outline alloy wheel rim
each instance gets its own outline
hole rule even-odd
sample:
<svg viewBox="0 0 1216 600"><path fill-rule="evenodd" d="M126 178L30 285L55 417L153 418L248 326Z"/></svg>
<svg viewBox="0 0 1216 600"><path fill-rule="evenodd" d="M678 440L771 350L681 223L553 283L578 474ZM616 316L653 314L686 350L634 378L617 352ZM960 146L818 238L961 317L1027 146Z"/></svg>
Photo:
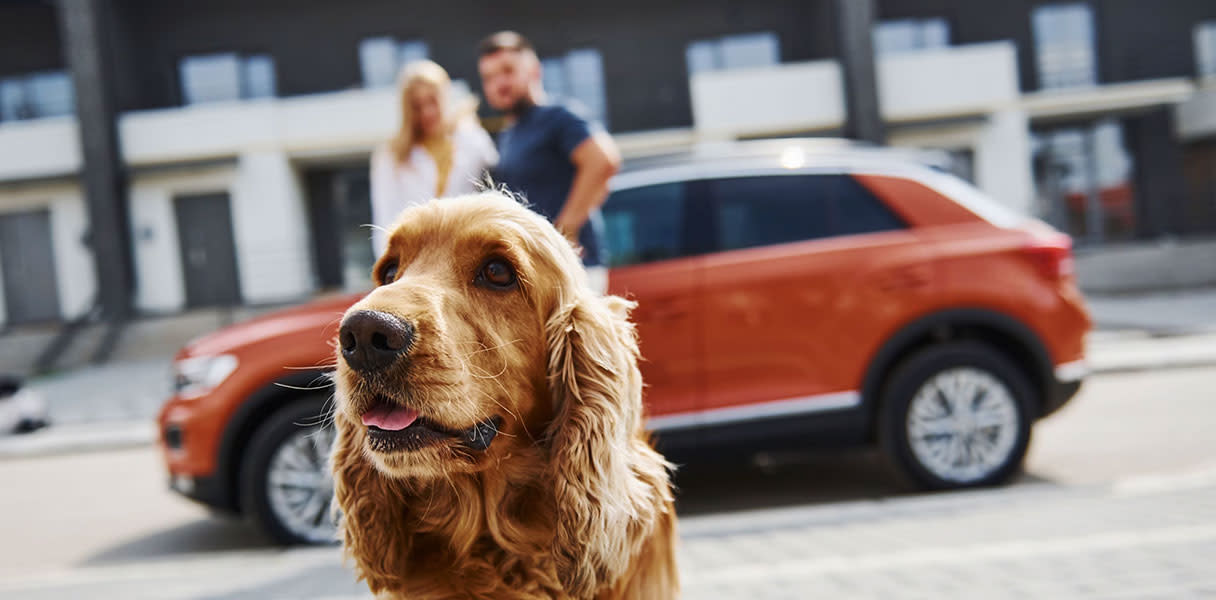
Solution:
<svg viewBox="0 0 1216 600"><path fill-rule="evenodd" d="M974 367L960 367L941 371L922 384L911 401L906 420L907 438L912 451L919 463L935 476L946 481L966 484L984 479L1006 464L1017 443L1020 423L1016 402L1010 388L991 373Z"/></svg>
<svg viewBox="0 0 1216 600"><path fill-rule="evenodd" d="M268 498L271 508L285 528L294 535L310 542L325 542L334 540L336 528L330 513L334 493L334 489L329 457L335 435L334 427L316 426L308 428L301 428L288 437L276 450L271 459L267 473Z"/></svg>

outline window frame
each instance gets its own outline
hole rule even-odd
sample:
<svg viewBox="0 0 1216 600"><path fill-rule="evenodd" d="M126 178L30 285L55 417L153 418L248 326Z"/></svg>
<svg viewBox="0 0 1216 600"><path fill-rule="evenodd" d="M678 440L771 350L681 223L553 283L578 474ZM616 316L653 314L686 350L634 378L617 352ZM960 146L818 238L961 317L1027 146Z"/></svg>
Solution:
<svg viewBox="0 0 1216 600"><path fill-rule="evenodd" d="M360 86L365 89L383 89L393 87L398 84L400 74L406 65L410 62L429 59L431 55L430 43L423 37L402 38L389 34L382 35L371 35L360 38L356 47L356 52L359 65ZM369 81L370 66L367 61L367 45L373 43L387 44L392 56L392 67L391 72L387 73L384 81Z"/></svg>
<svg viewBox="0 0 1216 600"><path fill-rule="evenodd" d="M873 50L875 57L890 56L911 53L940 50L951 47L953 28L949 19L943 16L927 16L906 18L886 19L875 22L872 29ZM883 47L882 38L890 38L890 32L899 27L909 27L914 33L916 38L912 47ZM927 34L930 28L938 25L942 26L944 33L944 38L940 45L929 45Z"/></svg>
<svg viewBox="0 0 1216 600"><path fill-rule="evenodd" d="M782 64L781 38L776 30L758 30L690 40L685 45L685 65L686 73L690 78L693 74L738 69L749 69L769 67ZM737 51L749 44L770 44L773 55L771 62L739 65L730 63L737 62L738 57L732 60L727 52L733 48Z"/></svg>
<svg viewBox="0 0 1216 600"><path fill-rule="evenodd" d="M1216 19L1211 20L1205 20L1195 24L1193 30L1194 63L1196 76L1201 79L1216 79Z"/></svg>
<svg viewBox="0 0 1216 600"><path fill-rule="evenodd" d="M27 72L0 77L0 123L24 121L75 115L75 91L70 72L62 69L52 69ZM48 96L40 96L38 87L49 83L53 86L62 86L61 93Z"/></svg>
<svg viewBox="0 0 1216 600"><path fill-rule="evenodd" d="M1098 23L1093 2L1083 1L1061 1L1039 4L1033 7L1030 13L1030 28L1038 86L1039 90L1082 88L1099 85L1101 81L1098 47L1099 41ZM1048 71L1044 69L1044 50L1053 47L1057 53L1067 45L1054 40L1044 40L1046 25L1040 28L1040 19L1052 12L1062 12L1068 9L1083 9L1088 35L1088 45L1084 48L1088 55L1088 73L1085 81L1075 80L1073 76L1080 73L1080 69L1072 70Z"/></svg>
<svg viewBox="0 0 1216 600"><path fill-rule="evenodd" d="M543 83L547 93L560 100L574 100L588 113L587 117L605 129L609 129L609 113L610 109L607 79L605 75L604 54L597 46L579 46L567 50L559 54L541 57L542 69L542 77L549 80ZM573 66L577 61L590 59L598 68L596 73L583 73L584 77L588 75L595 81L589 85L579 85L579 79ZM599 91L598 98L591 102L587 100L591 96L583 93Z"/></svg>
<svg viewBox="0 0 1216 600"><path fill-rule="evenodd" d="M237 51L233 50L195 53L180 55L176 61L177 91L180 107L201 106L219 103L236 102L279 98L279 77L277 60L274 54L268 51ZM187 91L186 63L191 60L202 59L229 58L235 58L236 97L192 101ZM265 60L269 67L270 83L270 95L252 95L250 63L254 60Z"/></svg>

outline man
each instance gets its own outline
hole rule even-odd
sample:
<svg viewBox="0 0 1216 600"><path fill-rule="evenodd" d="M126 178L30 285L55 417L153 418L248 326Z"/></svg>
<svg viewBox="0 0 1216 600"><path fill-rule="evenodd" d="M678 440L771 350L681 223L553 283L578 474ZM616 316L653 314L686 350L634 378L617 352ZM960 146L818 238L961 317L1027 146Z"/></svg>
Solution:
<svg viewBox="0 0 1216 600"><path fill-rule="evenodd" d="M507 114L509 126L500 136L499 146L500 158L495 174L497 181L525 197L533 209L550 219L558 230L580 247L591 285L602 292L607 289L607 270L603 262L598 209L607 197L609 180L620 167L620 156L609 134L568 108L548 102L542 83L540 62L530 42L518 33L503 31L484 38L479 47L479 69L486 98L491 106Z"/></svg>

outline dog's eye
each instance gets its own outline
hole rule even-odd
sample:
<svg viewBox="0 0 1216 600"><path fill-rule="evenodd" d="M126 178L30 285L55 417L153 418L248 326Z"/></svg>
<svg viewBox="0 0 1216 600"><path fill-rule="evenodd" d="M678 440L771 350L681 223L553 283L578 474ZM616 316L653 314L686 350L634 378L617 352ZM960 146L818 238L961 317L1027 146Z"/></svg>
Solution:
<svg viewBox="0 0 1216 600"><path fill-rule="evenodd" d="M392 282L397 278L398 264L394 261L385 264L381 269L378 275L378 280L381 286Z"/></svg>
<svg viewBox="0 0 1216 600"><path fill-rule="evenodd" d="M517 281L515 272L511 266L507 261L500 259L491 259L483 265L478 275L478 280L492 288L506 289L514 285Z"/></svg>

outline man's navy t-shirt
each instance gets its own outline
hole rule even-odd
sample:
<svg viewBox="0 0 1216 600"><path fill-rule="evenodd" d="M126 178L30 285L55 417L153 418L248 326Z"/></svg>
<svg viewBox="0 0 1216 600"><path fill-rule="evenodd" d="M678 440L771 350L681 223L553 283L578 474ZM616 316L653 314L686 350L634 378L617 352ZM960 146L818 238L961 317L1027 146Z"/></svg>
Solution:
<svg viewBox="0 0 1216 600"><path fill-rule="evenodd" d="M560 105L542 105L529 108L519 115L515 124L499 136L499 161L495 171L496 180L512 191L523 195L532 208L552 221L557 217L568 197L575 173L575 167L569 158L574 149L592 134L591 126L586 119ZM599 236L598 232L600 216L598 211L594 211L579 233L579 242L583 249L583 263L588 266L601 265Z"/></svg>

